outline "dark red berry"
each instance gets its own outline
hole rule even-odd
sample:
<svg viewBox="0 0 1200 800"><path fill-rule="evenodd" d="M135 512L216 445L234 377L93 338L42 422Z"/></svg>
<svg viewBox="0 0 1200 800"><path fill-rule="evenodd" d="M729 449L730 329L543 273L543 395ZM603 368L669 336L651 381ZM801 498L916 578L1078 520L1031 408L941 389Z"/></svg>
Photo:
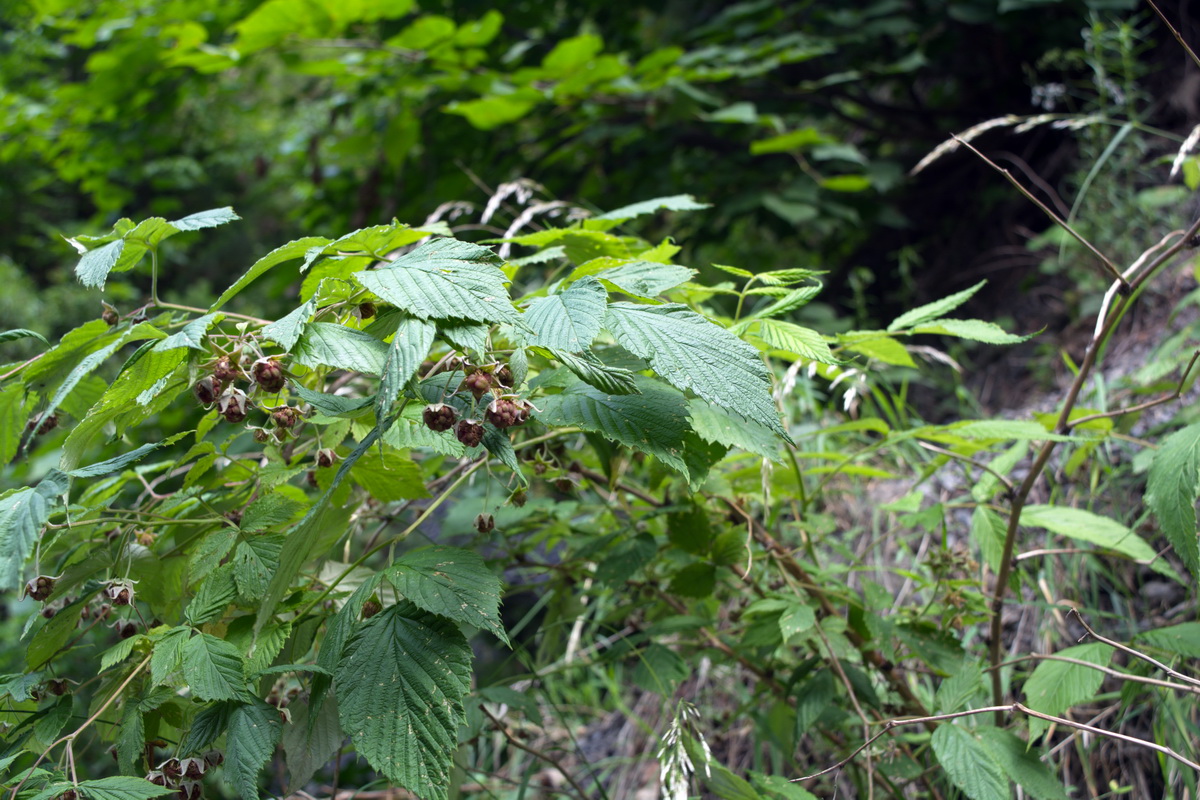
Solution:
<svg viewBox="0 0 1200 800"><path fill-rule="evenodd" d="M210 750L204 754L204 760L207 766L211 768L222 764L224 760L224 757L222 752L215 750Z"/></svg>
<svg viewBox="0 0 1200 800"><path fill-rule="evenodd" d="M196 781L183 781L179 786L177 793L178 800L199 800L202 796L202 784Z"/></svg>
<svg viewBox="0 0 1200 800"><path fill-rule="evenodd" d="M42 608L40 614L47 619L51 619L56 615L58 610L55 605L47 605Z"/></svg>
<svg viewBox="0 0 1200 800"><path fill-rule="evenodd" d="M196 383L193 388L193 392L198 401L205 406L209 406L216 402L221 395L223 388L223 383L214 376L207 376Z"/></svg>
<svg viewBox="0 0 1200 800"><path fill-rule="evenodd" d="M46 688L49 693L57 696L61 696L67 693L69 689L68 682L64 679L51 679L46 683Z"/></svg>
<svg viewBox="0 0 1200 800"><path fill-rule="evenodd" d="M56 796L56 800L78 800L78 792L74 789L67 789L67 790L57 795Z"/></svg>
<svg viewBox="0 0 1200 800"><path fill-rule="evenodd" d="M443 403L438 403L426 407L423 412L424 423L430 429L437 432L449 431L454 425L457 415L454 408Z"/></svg>
<svg viewBox="0 0 1200 800"><path fill-rule="evenodd" d="M26 583L25 590L26 594L36 601L44 601L52 594L55 586L55 579L48 576L39 576L34 579Z"/></svg>
<svg viewBox="0 0 1200 800"><path fill-rule="evenodd" d="M465 419L458 422L455 428L455 432L457 439L467 447L474 447L479 445L482 441L484 433L484 427L478 420Z"/></svg>
<svg viewBox="0 0 1200 800"><path fill-rule="evenodd" d="M475 519L474 526L478 532L483 533L491 532L495 526L493 515L480 513Z"/></svg>
<svg viewBox="0 0 1200 800"><path fill-rule="evenodd" d="M36 428L35 435L43 435L51 431L57 427L59 423L59 418L57 414L50 414L46 416L35 418Z"/></svg>
<svg viewBox="0 0 1200 800"><path fill-rule="evenodd" d="M126 639L134 636L137 632L137 627L134 622L127 620L117 620L113 625L121 639Z"/></svg>
<svg viewBox="0 0 1200 800"><path fill-rule="evenodd" d="M511 504L519 508L523 507L527 501L527 493L525 489L518 489L510 496L509 501Z"/></svg>
<svg viewBox="0 0 1200 800"><path fill-rule="evenodd" d="M266 392L272 394L278 393L285 387L286 379L282 367L278 361L272 358L257 360L253 366L253 376L256 383Z"/></svg>
<svg viewBox="0 0 1200 800"><path fill-rule="evenodd" d="M317 466L323 468L332 466L339 459L334 450L327 448L322 448L317 451L314 458Z"/></svg>
<svg viewBox="0 0 1200 800"><path fill-rule="evenodd" d="M503 386L510 388L514 386L514 375L508 365L501 365L494 373L494 378Z"/></svg>
<svg viewBox="0 0 1200 800"><path fill-rule="evenodd" d="M375 317L377 312L376 306L370 302L362 302L357 309L360 318L365 319Z"/></svg>
<svg viewBox="0 0 1200 800"><path fill-rule="evenodd" d="M241 373L236 360L230 356L223 356L218 359L213 368L212 374L215 379L225 384L231 383L240 377Z"/></svg>
<svg viewBox="0 0 1200 800"><path fill-rule="evenodd" d="M159 765L158 769L164 775L168 782L173 784L179 781L183 774L182 764L180 760L176 758L172 758Z"/></svg>
<svg viewBox="0 0 1200 800"><path fill-rule="evenodd" d="M368 619L379 613L382 609L381 603L377 600L373 598L368 600L364 603L361 612L362 619Z"/></svg>
<svg viewBox="0 0 1200 800"><path fill-rule="evenodd" d="M181 761L181 766L183 777L192 780L198 780L203 776L206 770L205 762L200 758L186 758Z"/></svg>
<svg viewBox="0 0 1200 800"><path fill-rule="evenodd" d="M222 515L234 525L240 525L243 517L243 511L235 509L226 512Z"/></svg>
<svg viewBox="0 0 1200 800"><path fill-rule="evenodd" d="M261 444L270 441L270 434L265 428L254 428L252 434L255 441Z"/></svg>
<svg viewBox="0 0 1200 800"><path fill-rule="evenodd" d="M481 370L478 370L466 376L460 385L460 389L470 391L477 400L490 390L492 384L492 380L491 376Z"/></svg>
<svg viewBox="0 0 1200 800"><path fill-rule="evenodd" d="M112 581L105 586L104 591L105 596L111 601L113 605L123 606L127 606L131 604L133 600L133 589L131 585L127 583L119 581Z"/></svg>
<svg viewBox="0 0 1200 800"><path fill-rule="evenodd" d="M281 428L291 429L300 421L301 415L298 409L288 406L274 410L271 415L273 422Z"/></svg>
<svg viewBox="0 0 1200 800"><path fill-rule="evenodd" d="M116 308L109 304L102 301L102 309L101 319L109 326L115 326L119 321L119 314Z"/></svg>
<svg viewBox="0 0 1200 800"><path fill-rule="evenodd" d="M241 389L229 388L221 395L218 402L218 409L228 423L241 423L247 416L247 399L245 394Z"/></svg>
<svg viewBox="0 0 1200 800"><path fill-rule="evenodd" d="M158 786L166 787L168 782L166 777L160 770L153 770L144 777L147 781Z"/></svg>

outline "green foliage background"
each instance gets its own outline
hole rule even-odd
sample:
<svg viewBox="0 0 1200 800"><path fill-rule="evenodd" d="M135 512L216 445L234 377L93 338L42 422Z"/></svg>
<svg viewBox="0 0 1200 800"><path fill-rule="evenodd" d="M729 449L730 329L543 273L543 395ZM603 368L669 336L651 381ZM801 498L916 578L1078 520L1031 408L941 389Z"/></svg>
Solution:
<svg viewBox="0 0 1200 800"><path fill-rule="evenodd" d="M1196 296L1148 282L1175 267L1146 256L1129 292L1103 299L1111 279L1083 248L963 147L911 172L954 131L962 132L1121 268L1186 220L1200 161L1174 156L1193 119L1170 102L1183 60L1153 16L1125 0L880 0L876 2L542 2L21 0L0 9L0 462L0 579L14 652L0 666L0 776L18 797L150 798L163 792L139 776L216 751L203 791L228 796L390 782L429 798L530 796L623 797L657 779L668 797L956 796L1057 798L1110 791L1177 797L1196 776L1196 680L1180 662L1196 655L1196 414L1152 411L1190 389ZM193 406L186 395L226 352L278 356L288 376L281 394L248 383L248 429ZM508 378L530 426L507 432L489 418L480 448L425 428L424 406L484 417L454 357ZM1060 360L1078 377L1073 389L1014 420L985 414L971 389L989 382L1047 388ZM1136 301L1175 309L1154 319L1139 369L1107 374L1092 361ZM1130 735L1160 748L1155 762L1133 743L1115 763L1100 746L1062 747L1072 723L1118 711ZM140 593L111 635L72 622L124 587ZM60 583L45 622L14 590L53 564ZM1099 315L1113 325L1085 351L1071 335ZM286 402L305 418L294 437L271 411ZM1064 604L1108 637L1069 648L1082 631ZM846 768L798 784L790 781L846 759ZM614 719L636 734L604 737Z"/></svg>

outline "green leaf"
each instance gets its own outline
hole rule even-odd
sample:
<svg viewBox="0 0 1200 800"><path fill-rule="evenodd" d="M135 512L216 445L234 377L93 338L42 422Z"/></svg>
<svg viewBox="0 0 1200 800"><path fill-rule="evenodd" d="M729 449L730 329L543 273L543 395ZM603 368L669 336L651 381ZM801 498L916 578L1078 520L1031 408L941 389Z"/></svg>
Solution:
<svg viewBox="0 0 1200 800"><path fill-rule="evenodd" d="M812 126L750 143L750 155L756 155L786 152L803 149L830 141L826 136L820 133Z"/></svg>
<svg viewBox="0 0 1200 800"><path fill-rule="evenodd" d="M753 771L748 772L755 785L766 791L773 793L787 800L818 800L817 797L797 784L780 775L768 775Z"/></svg>
<svg viewBox="0 0 1200 800"><path fill-rule="evenodd" d="M335 696L328 695L313 716L310 704L293 704L293 720L283 729L282 740L288 771L288 788L294 791L304 786L318 769L330 760L341 746L344 737L338 721L338 709Z"/></svg>
<svg viewBox="0 0 1200 800"><path fill-rule="evenodd" d="M375 405L376 419L385 419L401 390L417 372L433 344L436 328L430 322L409 318L400 322L394 334L392 342L388 348Z"/></svg>
<svg viewBox="0 0 1200 800"><path fill-rule="evenodd" d="M223 564L209 573L189 602L185 611L185 618L191 625L199 625L216 620L235 599L237 594L237 583L233 573L234 567L230 564ZM225 537L213 536L208 540L219 542ZM233 536L229 534L228 541L232 542Z"/></svg>
<svg viewBox="0 0 1200 800"><path fill-rule="evenodd" d="M700 210L711 207L710 204L698 202L692 195L683 194L656 198L628 205L599 215L594 219L623 221L662 210L673 211L685 211Z"/></svg>
<svg viewBox="0 0 1200 800"><path fill-rule="evenodd" d="M1188 622L1138 633L1134 640L1146 645L1164 650L1173 654L1195 659L1200 659L1200 622Z"/></svg>
<svg viewBox="0 0 1200 800"><path fill-rule="evenodd" d="M66 491L66 484L56 477L63 474L56 472L33 488L28 487L0 496L0 591L15 590L20 587L22 569L49 515L51 508L57 504L57 496Z"/></svg>
<svg viewBox="0 0 1200 800"><path fill-rule="evenodd" d="M1032 752L1024 741L1011 732L988 725L982 725L976 731L984 746L1012 781L1018 784L1031 796L1039 800L1070 800L1057 776Z"/></svg>
<svg viewBox="0 0 1200 800"><path fill-rule="evenodd" d="M290 492L281 489L264 494L259 497L247 507L239 527L247 533L256 533L292 519L295 515L307 506Z"/></svg>
<svg viewBox="0 0 1200 800"><path fill-rule="evenodd" d="M125 239L118 239L98 248L89 250L83 254L75 268L76 276L85 287L92 288L103 288L108 275L116 265L126 247Z"/></svg>
<svg viewBox="0 0 1200 800"><path fill-rule="evenodd" d="M429 800L448 800L453 757L458 747L458 728L465 720L462 701L470 687L471 649L455 625L448 620L420 611L407 603L389 607L365 622L351 638L336 671L336 683L342 729L348 732L357 751L375 769L393 781Z"/></svg>
<svg viewBox="0 0 1200 800"><path fill-rule="evenodd" d="M92 800L144 800L175 793L174 789L156 785L143 778L128 776L113 776L94 780L81 781L75 787L80 796Z"/></svg>
<svg viewBox="0 0 1200 800"><path fill-rule="evenodd" d="M306 326L293 348L293 357L297 363L310 367L327 366L374 375L381 375L387 362L389 348L385 343L361 331L336 323L313 322Z"/></svg>
<svg viewBox="0 0 1200 800"><path fill-rule="evenodd" d="M387 301L421 319L446 318L468 319L479 322L519 322L520 316L512 306L505 283L507 279L499 267L501 260L488 248L451 239L437 239L424 244L380 269L355 273L353 277L365 288Z"/></svg>
<svg viewBox="0 0 1200 800"><path fill-rule="evenodd" d="M261 631L304 564L314 553L314 549L330 524L339 517L340 512L330 506L330 498L361 456L370 449L382 434L378 424L341 463L330 484L301 520L288 534L281 552L278 565L259 608L255 624L255 633Z"/></svg>
<svg viewBox="0 0 1200 800"><path fill-rule="evenodd" d="M180 439L192 433L189 431L178 433L158 443L143 445L133 450L110 459L87 466L74 469L65 473L75 478L89 478L98 477L117 472L140 460L149 454L163 447L171 445Z"/></svg>
<svg viewBox="0 0 1200 800"><path fill-rule="evenodd" d="M669 698L676 690L679 684L690 675L691 671L686 661L670 648L653 642L638 654L638 661L632 677L634 684L646 691L656 693Z"/></svg>
<svg viewBox="0 0 1200 800"><path fill-rule="evenodd" d="M864 355L889 365L915 368L916 365L904 345L895 339L881 332L864 332L857 331L839 336L839 340L843 345L844 349Z"/></svg>
<svg viewBox="0 0 1200 800"><path fill-rule="evenodd" d="M774 302L751 315L750 320L757 319L764 319L776 317L789 313L805 305L821 292L823 286L807 286L787 291ZM754 294L757 290L750 290L749 294Z"/></svg>
<svg viewBox="0 0 1200 800"><path fill-rule="evenodd" d="M1174 433L1165 439L1154 454L1147 480L1146 501L1161 525L1163 533L1194 578L1200 579L1200 548L1197 541L1197 526L1195 505L1200 485L1200 423L1194 423Z"/></svg>
<svg viewBox="0 0 1200 800"><path fill-rule="evenodd" d="M210 313L204 315L189 322L178 332L158 341L153 348L158 351L164 351L184 347L203 351L207 351L204 341L208 328L224 319L225 315Z"/></svg>
<svg viewBox="0 0 1200 800"><path fill-rule="evenodd" d="M305 237L280 246L256 261L235 283L225 290L209 309L210 313L219 309L256 279L274 267L281 263L303 257L310 248L328 244L330 240L323 237ZM290 343L284 349L290 349Z"/></svg>
<svg viewBox="0 0 1200 800"><path fill-rule="evenodd" d="M976 733L952 723L942 723L933 733L931 744L938 761L954 784L973 800L1009 800L1009 782L1000 765L981 741Z"/></svg>
<svg viewBox="0 0 1200 800"><path fill-rule="evenodd" d="M183 649L189 640L190 630L187 626L180 626L171 629L158 641L154 645L150 665L152 686L167 683L171 675L182 667Z"/></svg>
<svg viewBox="0 0 1200 800"><path fill-rule="evenodd" d="M638 356L647 359L658 374L680 389L690 389L705 400L732 411L787 438L771 396L769 375L756 350L729 332L682 305L672 304L649 306L615 302L608 307L607 326L621 345Z"/></svg>
<svg viewBox="0 0 1200 800"><path fill-rule="evenodd" d="M1027 705L1032 709L1050 715L1057 716L1073 705L1094 699L1105 677L1104 673L1087 667L1061 661L1045 660L1040 662L1023 687ZM1111 646L1101 643L1089 643L1061 650L1057 655L1104 666L1108 664L1114 650ZM1031 742L1037 740L1051 723L1032 716L1029 720Z"/></svg>
<svg viewBox="0 0 1200 800"><path fill-rule="evenodd" d="M606 394L620 395L635 394L639 391L635 373L629 370L604 364L589 350L578 355L558 350L548 350L550 356L559 361L581 380Z"/></svg>
<svg viewBox="0 0 1200 800"><path fill-rule="evenodd" d="M278 320L263 327L261 332L264 337L279 344L284 350L291 350L296 344L317 308L317 299L314 297Z"/></svg>
<svg viewBox="0 0 1200 800"><path fill-rule="evenodd" d="M935 712L940 714L955 712L967 706L968 702L974 698L983 687L983 674L981 665L975 660L964 659L960 668L952 675L941 682L935 696Z"/></svg>
<svg viewBox="0 0 1200 800"><path fill-rule="evenodd" d="M283 535L252 536L238 545L234 554L234 575L239 595L248 600L255 601L262 597L265 593L275 566L278 562L284 539Z"/></svg>
<svg viewBox="0 0 1200 800"><path fill-rule="evenodd" d="M937 320L964 303L986 285L986 281L981 281L970 288L933 302L908 311L898 317L886 327L888 332L895 332L905 330L921 324Z"/></svg>
<svg viewBox="0 0 1200 800"><path fill-rule="evenodd" d="M239 650L229 642L205 633L201 633L191 638L182 648L184 677L194 695L203 700L226 700L245 699L248 695L244 670L244 659Z"/></svg>
<svg viewBox="0 0 1200 800"><path fill-rule="evenodd" d="M17 453L27 413L25 388L19 383L14 383L0 390L0 466L8 464Z"/></svg>
<svg viewBox="0 0 1200 800"><path fill-rule="evenodd" d="M527 337L528 344L571 353L577 353L587 350L602 327L607 300L607 292L599 281L591 277L585 277L558 294L536 299L530 304L524 318L533 333Z"/></svg>
<svg viewBox="0 0 1200 800"><path fill-rule="evenodd" d="M227 728L232 708L235 704L230 702L221 702L216 704L204 707L196 714L185 738L180 746L180 752L185 753L199 754L213 744Z"/></svg>
<svg viewBox="0 0 1200 800"><path fill-rule="evenodd" d="M692 427L699 436L706 441L737 448L753 453L776 462L781 462L781 443L777 435L766 428L737 417L698 398L689 398L688 411Z"/></svg>
<svg viewBox="0 0 1200 800"><path fill-rule="evenodd" d="M407 554L386 571L385 575L400 596L422 609L466 625L487 630L508 645L508 639L499 617L501 582L477 554L466 550L446 547L429 547Z"/></svg>
<svg viewBox="0 0 1200 800"><path fill-rule="evenodd" d="M0 344L25 338L35 338L44 344L49 345L49 341L41 334L35 331L27 329L11 329L6 331L0 332Z"/></svg>
<svg viewBox="0 0 1200 800"><path fill-rule="evenodd" d="M716 582L716 568L713 564L698 562L686 566L675 573L670 582L668 590L671 594L693 598L703 598L712 595Z"/></svg>
<svg viewBox="0 0 1200 800"><path fill-rule="evenodd" d="M1130 529L1116 521L1082 509L1045 505L1030 505L1023 509L1020 522L1024 525L1042 527L1055 533L1081 541L1093 543L1122 554L1142 563L1148 564L1156 560L1156 551L1137 534Z"/></svg>
<svg viewBox="0 0 1200 800"><path fill-rule="evenodd" d="M253 702L235 707L229 715L227 738L225 772L231 777L240 798L259 798L257 775L271 755L280 737L281 724L278 709L258 699Z"/></svg>
<svg viewBox="0 0 1200 800"><path fill-rule="evenodd" d="M350 417L359 415L372 405L373 398L359 398L328 394L308 389L297 383L291 387L290 391L312 406L323 415L335 417L345 416Z"/></svg>
<svg viewBox="0 0 1200 800"><path fill-rule="evenodd" d="M696 274L695 270L678 265L639 260L629 261L604 257L589 262L582 265L572 273L572 278L587 275L610 284L619 291L641 298L653 298L692 279ZM596 268L612 263L618 265L601 269Z"/></svg>
<svg viewBox="0 0 1200 800"><path fill-rule="evenodd" d="M385 503L419 498L425 498L430 496L425 486L421 470L415 462L395 451L383 451L374 450L365 455L355 464L350 473L350 478L378 500Z"/></svg>
<svg viewBox="0 0 1200 800"><path fill-rule="evenodd" d="M233 211L232 207L222 207L194 213L168 223L179 231L191 231L223 225L241 218Z"/></svg>
<svg viewBox="0 0 1200 800"><path fill-rule="evenodd" d="M657 552L657 546L653 537L645 533L624 539L598 563L595 572L596 582L612 587L621 587L640 569L648 564Z"/></svg>
<svg viewBox="0 0 1200 800"><path fill-rule="evenodd" d="M755 333L770 348L783 351L799 357L827 364L838 365L845 363L834 356L831 351L828 342L816 331L786 321L771 319L756 320L757 329Z"/></svg>
<svg viewBox="0 0 1200 800"><path fill-rule="evenodd" d="M438 329L444 339L460 350L465 352L469 351L481 357L487 352L487 338L490 330L486 324L449 320L439 320Z"/></svg>
<svg viewBox="0 0 1200 800"><path fill-rule="evenodd" d="M994 323L978 320L939 319L933 322L914 327L909 333L916 334L936 334L949 336L996 345L1012 344L1027 341L1036 334L1022 336L1008 333Z"/></svg>
<svg viewBox="0 0 1200 800"><path fill-rule="evenodd" d="M654 380L638 376L635 381L639 394L611 395L580 381L570 384L562 393L542 397L536 417L546 425L577 426L584 430L597 433L625 445L657 457L669 466L687 476L688 471L682 456L683 441L688 430L686 405L683 396Z"/></svg>

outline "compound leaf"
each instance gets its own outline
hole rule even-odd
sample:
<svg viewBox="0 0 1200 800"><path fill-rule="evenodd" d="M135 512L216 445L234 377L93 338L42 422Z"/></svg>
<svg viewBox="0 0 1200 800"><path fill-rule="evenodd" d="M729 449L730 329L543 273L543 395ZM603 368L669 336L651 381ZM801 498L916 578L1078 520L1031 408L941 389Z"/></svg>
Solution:
<svg viewBox="0 0 1200 800"><path fill-rule="evenodd" d="M608 308L607 325L622 346L640 357L648 359L654 370L671 384L681 389L690 389L705 400L732 411L787 438L771 397L769 375L756 350L733 334L680 304L650 306L615 302Z"/></svg>
<svg viewBox="0 0 1200 800"><path fill-rule="evenodd" d="M452 760L458 746L458 728L465 720L463 698L469 690L471 649L454 623L405 603L386 608L359 627L348 642L335 676L342 729L349 733L357 751L381 774L429 800L448 800Z"/></svg>
<svg viewBox="0 0 1200 800"><path fill-rule="evenodd" d="M445 547L429 547L407 554L386 571L386 575L400 596L424 610L470 626L485 629L507 644L508 638L499 617L501 583L479 556L467 550Z"/></svg>

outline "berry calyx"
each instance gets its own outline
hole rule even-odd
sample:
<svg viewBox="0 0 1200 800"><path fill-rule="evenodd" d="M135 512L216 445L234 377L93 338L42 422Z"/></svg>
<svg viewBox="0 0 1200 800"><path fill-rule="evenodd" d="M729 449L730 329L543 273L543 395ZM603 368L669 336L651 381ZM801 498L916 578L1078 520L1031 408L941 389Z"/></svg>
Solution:
<svg viewBox="0 0 1200 800"><path fill-rule="evenodd" d="M273 358L264 358L255 362L252 369L252 373L255 381L262 390L271 394L277 393L283 389L286 383L286 377L279 361Z"/></svg>
<svg viewBox="0 0 1200 800"><path fill-rule="evenodd" d="M474 447L479 445L482 441L484 433L484 426L477 420L465 419L458 422L455 428L456 438L467 447Z"/></svg>
<svg viewBox="0 0 1200 800"><path fill-rule="evenodd" d="M436 432L443 432L451 429L456 421L457 414L454 408L444 403L437 403L426 407L423 412L423 419L426 426Z"/></svg>
<svg viewBox="0 0 1200 800"><path fill-rule="evenodd" d="M229 388L221 395L218 401L218 409L228 423L241 423L247 416L247 396L242 390L235 388Z"/></svg>
<svg viewBox="0 0 1200 800"><path fill-rule="evenodd" d="M477 531L481 533L487 533L492 531L495 527L494 519L493 515L480 513L474 520L474 526Z"/></svg>
<svg viewBox="0 0 1200 800"><path fill-rule="evenodd" d="M336 452L329 448L322 448L317 451L314 457L317 466L323 468L332 466L338 459Z"/></svg>
<svg viewBox="0 0 1200 800"><path fill-rule="evenodd" d="M514 376L511 369L508 365L503 365L495 370L494 375L495 380L499 382L503 387L512 388L514 384Z"/></svg>

